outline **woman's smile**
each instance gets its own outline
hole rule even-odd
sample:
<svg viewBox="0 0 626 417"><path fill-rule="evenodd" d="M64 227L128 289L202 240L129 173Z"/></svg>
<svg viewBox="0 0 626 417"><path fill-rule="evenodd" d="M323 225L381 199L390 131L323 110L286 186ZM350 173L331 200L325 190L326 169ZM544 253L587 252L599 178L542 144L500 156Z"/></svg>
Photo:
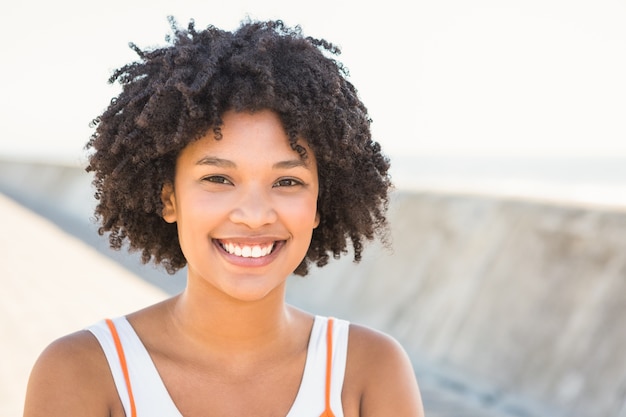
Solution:
<svg viewBox="0 0 626 417"><path fill-rule="evenodd" d="M243 244L225 241L217 241L220 246L227 252L232 255L235 255L239 257L250 258L259 258L264 257L270 254L274 248L276 242L272 242L261 244Z"/></svg>
<svg viewBox="0 0 626 417"><path fill-rule="evenodd" d="M242 243L235 241L215 239L214 242L223 255L224 259L231 264L242 267L262 267L269 264L279 255L281 248L283 248L286 242L283 240L271 241L263 243Z"/></svg>

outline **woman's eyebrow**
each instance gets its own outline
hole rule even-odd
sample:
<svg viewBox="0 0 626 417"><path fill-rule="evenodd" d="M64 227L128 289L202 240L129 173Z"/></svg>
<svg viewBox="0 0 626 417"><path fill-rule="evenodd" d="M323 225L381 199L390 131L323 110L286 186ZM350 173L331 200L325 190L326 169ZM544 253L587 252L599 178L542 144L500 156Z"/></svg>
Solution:
<svg viewBox="0 0 626 417"><path fill-rule="evenodd" d="M277 162L278 163L273 164L273 168L276 169L287 169L292 168L303 167L307 169L309 169L308 165L304 160L300 159L292 159L294 160L289 160Z"/></svg>
<svg viewBox="0 0 626 417"><path fill-rule="evenodd" d="M196 163L196 165L207 165L219 167L224 168L236 168L237 166L235 162L229 160L216 157L212 156L206 156L199 159ZM309 169L308 165L305 160L299 159L292 159L290 160L280 161L273 164L272 167L274 169L286 169L302 167Z"/></svg>
<svg viewBox="0 0 626 417"><path fill-rule="evenodd" d="M210 156L205 156L196 162L196 165L208 165L220 167L225 168L236 168L236 164L232 161L216 157Z"/></svg>

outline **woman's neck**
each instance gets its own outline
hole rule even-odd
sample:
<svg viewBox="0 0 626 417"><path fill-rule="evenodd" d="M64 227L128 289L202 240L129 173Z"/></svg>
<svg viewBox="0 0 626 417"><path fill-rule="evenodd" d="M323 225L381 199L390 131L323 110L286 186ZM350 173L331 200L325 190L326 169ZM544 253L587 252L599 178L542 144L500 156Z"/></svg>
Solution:
<svg viewBox="0 0 626 417"><path fill-rule="evenodd" d="M222 352L232 353L258 352L261 347L271 347L286 340L294 320L294 310L285 304L285 284L279 286L260 300L248 301L237 300L211 286L189 282L184 292L173 300L170 309L172 320L177 332L181 333L186 339L217 353Z"/></svg>

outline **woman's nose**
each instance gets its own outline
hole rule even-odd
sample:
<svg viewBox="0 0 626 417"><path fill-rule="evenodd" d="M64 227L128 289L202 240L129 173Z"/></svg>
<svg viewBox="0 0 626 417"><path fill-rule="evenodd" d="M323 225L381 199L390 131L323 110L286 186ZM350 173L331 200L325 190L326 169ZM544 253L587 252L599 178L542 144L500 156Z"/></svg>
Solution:
<svg viewBox="0 0 626 417"><path fill-rule="evenodd" d="M230 218L232 222L247 225L249 228L254 229L270 224L276 221L277 215L269 190L265 190L260 187L247 187L242 191L237 203L231 212Z"/></svg>

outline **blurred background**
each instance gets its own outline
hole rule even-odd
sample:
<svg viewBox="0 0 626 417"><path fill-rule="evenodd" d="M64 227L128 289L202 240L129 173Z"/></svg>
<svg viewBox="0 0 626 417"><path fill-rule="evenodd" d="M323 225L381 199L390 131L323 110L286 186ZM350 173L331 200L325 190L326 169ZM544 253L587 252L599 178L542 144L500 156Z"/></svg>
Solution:
<svg viewBox="0 0 626 417"><path fill-rule="evenodd" d="M3 288L0 306L0 416L20 415L27 375L39 352L53 339L109 315L123 314L181 290L184 276L169 277L151 266L142 266L133 254L110 252L91 220L93 203L83 147L91 133L89 123L119 90L106 82L114 69L136 58L127 42L145 47L162 45L170 29L166 17L172 14L182 26L192 17L199 28L209 24L233 30L244 17L281 19L290 25L300 25L306 35L325 38L343 49L340 57L371 114L374 135L391 158L395 190L390 210L394 248L369 247L362 265L356 266L347 257L290 284L289 301L321 314L334 314L388 331L403 343L414 361L429 416L626 416L626 338L622 319L626 311L626 233L626 3L622 1L508 0L385 2L327 1L303 3L274 0L251 2L113 0L103 4L62 0L13 2L3 8L0 116L0 253Z"/></svg>

